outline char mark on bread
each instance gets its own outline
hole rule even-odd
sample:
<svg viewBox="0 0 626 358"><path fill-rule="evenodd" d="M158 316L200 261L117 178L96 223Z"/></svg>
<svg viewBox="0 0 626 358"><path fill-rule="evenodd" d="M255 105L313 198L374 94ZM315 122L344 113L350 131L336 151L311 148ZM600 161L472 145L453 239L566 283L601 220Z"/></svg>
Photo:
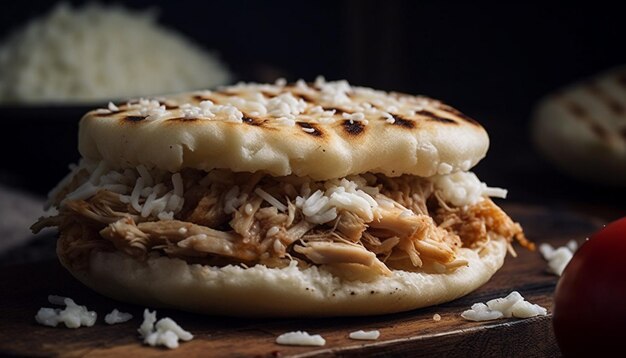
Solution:
<svg viewBox="0 0 626 358"><path fill-rule="evenodd" d="M601 125L598 123L590 123L590 128L593 133L600 139L602 140L606 140L609 138L607 130Z"/></svg>
<svg viewBox="0 0 626 358"><path fill-rule="evenodd" d="M585 108L579 103L571 101L565 101L564 104L566 108L572 115L573 119L578 120L583 122L587 125L589 130L598 138L602 140L606 140L609 139L609 134L607 130L594 118L590 116L586 108Z"/></svg>
<svg viewBox="0 0 626 358"><path fill-rule="evenodd" d="M168 122L189 122L200 121L198 120L200 119L196 118L175 117L176 118L172 118L168 119Z"/></svg>
<svg viewBox="0 0 626 358"><path fill-rule="evenodd" d="M346 111L340 108L334 107L323 107L323 110L326 111L334 111L334 113L340 115L344 113L346 113Z"/></svg>
<svg viewBox="0 0 626 358"><path fill-rule="evenodd" d="M460 118L469 123L479 127L481 126L479 122L468 116L462 112L458 110L453 107L446 104L440 104L440 109L444 111L452 114Z"/></svg>
<svg viewBox="0 0 626 358"><path fill-rule="evenodd" d="M580 119L587 116L587 111L579 104L575 102L566 102L566 106L569 111L575 118Z"/></svg>
<svg viewBox="0 0 626 358"><path fill-rule="evenodd" d="M624 106L615 98L601 87L597 81L592 81L587 85L586 89L589 93L603 103L616 115L620 115L624 114L625 110Z"/></svg>
<svg viewBox="0 0 626 358"><path fill-rule="evenodd" d="M213 99L207 96L203 95L194 95L193 94L192 99L198 102L203 102L201 101L209 100L213 101ZM226 95L225 93L224 95Z"/></svg>
<svg viewBox="0 0 626 358"><path fill-rule="evenodd" d="M244 115L242 118L243 123L254 126L261 126L263 125L265 121L260 119L249 116L244 114Z"/></svg>
<svg viewBox="0 0 626 358"><path fill-rule="evenodd" d="M618 84L625 88L626 88L626 71L624 71L617 76L616 80Z"/></svg>
<svg viewBox="0 0 626 358"><path fill-rule="evenodd" d="M407 119L404 118L398 115L392 114L391 114L394 120L395 121L391 124L409 129L411 129L415 128L415 122L411 120ZM384 116L382 119L385 120Z"/></svg>
<svg viewBox="0 0 626 358"><path fill-rule="evenodd" d="M94 117L109 117L116 114L120 114L126 111L125 109L121 108L123 106L118 106L118 110L115 111L105 110L98 112L93 113Z"/></svg>
<svg viewBox="0 0 626 358"><path fill-rule="evenodd" d="M230 97L237 96L237 94L238 93L229 91L223 90L219 90L214 92L216 93L223 96ZM209 98L204 98L204 100L208 99ZM197 97L201 97L203 96L199 96Z"/></svg>
<svg viewBox="0 0 626 358"><path fill-rule="evenodd" d="M261 90L260 93L265 97L269 99L273 98L281 94L277 92L273 92Z"/></svg>
<svg viewBox="0 0 626 358"><path fill-rule="evenodd" d="M316 101L312 98L310 96L304 95L306 94L293 93L292 95L297 99L301 99L306 102L309 103L316 103Z"/></svg>
<svg viewBox="0 0 626 358"><path fill-rule="evenodd" d="M127 116L122 119L126 122L130 122L133 123L142 121L148 117L144 116Z"/></svg>
<svg viewBox="0 0 626 358"><path fill-rule="evenodd" d="M440 116L430 111L426 110L420 110L415 113L426 117L430 120L446 124L457 125L458 123L454 120L449 118L443 117Z"/></svg>
<svg viewBox="0 0 626 358"><path fill-rule="evenodd" d="M323 131L314 123L302 122L297 122L297 125L304 129L304 132L312 136L319 137L323 137L324 135Z"/></svg>
<svg viewBox="0 0 626 358"><path fill-rule="evenodd" d="M359 121L355 121L346 119L342 123L342 125L346 133L352 136L357 136L361 135L364 131L365 128L363 124Z"/></svg>

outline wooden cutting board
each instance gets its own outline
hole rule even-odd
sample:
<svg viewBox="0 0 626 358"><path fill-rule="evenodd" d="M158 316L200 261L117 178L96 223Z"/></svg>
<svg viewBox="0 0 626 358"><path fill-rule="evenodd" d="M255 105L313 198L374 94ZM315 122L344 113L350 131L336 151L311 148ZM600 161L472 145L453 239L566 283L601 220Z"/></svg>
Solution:
<svg viewBox="0 0 626 358"><path fill-rule="evenodd" d="M518 258L508 257L503 267L487 284L464 298L442 305L403 313L371 317L308 319L240 319L198 315L168 310L158 310L158 317L171 317L196 337L191 342L183 343L175 350L142 346L136 331L142 320L143 307L121 303L98 295L78 283L56 262L4 267L0 274L0 355L35 356L162 356L256 356L261 357L294 356L303 357L400 355L415 357L439 355L528 357L535 356L558 356L559 352L553 335L550 316L527 319L506 319L479 323L466 321L460 317L460 313L475 303L506 295L516 289L529 301L544 306L551 312L553 291L558 278L545 272L546 264L538 252L531 252L518 248ZM529 238L537 243L548 242L559 246L572 239L582 242L588 235L600 227L601 222L566 212L520 206L507 206L506 210L523 225ZM37 324L33 318L40 307L49 305L46 297L50 294L68 296L98 313L96 326L76 329L46 327ZM274 341L279 334L295 330L305 330L312 334L321 334L327 341L325 347L294 347L277 345ZM112 326L106 325L102 317L114 308L131 313L135 316L130 322ZM349 332L360 330L380 330L380 338L376 341L356 341L348 338ZM435 313L441 314L442 320L436 323L432 318ZM254 304L254 297L250 297L250 304Z"/></svg>

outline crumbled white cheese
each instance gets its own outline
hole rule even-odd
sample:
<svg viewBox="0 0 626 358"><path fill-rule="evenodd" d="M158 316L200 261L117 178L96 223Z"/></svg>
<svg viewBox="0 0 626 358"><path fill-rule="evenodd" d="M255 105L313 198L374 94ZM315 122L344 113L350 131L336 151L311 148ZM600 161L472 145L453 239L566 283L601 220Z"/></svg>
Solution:
<svg viewBox="0 0 626 358"><path fill-rule="evenodd" d="M398 110L398 108L396 106L392 105L387 107L386 106L386 111L391 113L399 111Z"/></svg>
<svg viewBox="0 0 626 358"><path fill-rule="evenodd" d="M461 315L464 319L472 321L478 321L493 320L498 319L503 317L503 313L498 311L493 311L488 308L484 303L477 303L472 305L470 310L464 311Z"/></svg>
<svg viewBox="0 0 626 358"><path fill-rule="evenodd" d="M172 331L166 331L164 332L154 332L145 337L144 343L153 347L158 346L164 346L170 349L176 349L179 345L178 341L179 337Z"/></svg>
<svg viewBox="0 0 626 358"><path fill-rule="evenodd" d="M227 122L242 123L243 121L243 114L237 107L230 105L214 105L211 110L216 116L219 115L225 116L224 117Z"/></svg>
<svg viewBox="0 0 626 358"><path fill-rule="evenodd" d="M173 93L192 88L217 85L229 82L230 75L224 66L211 54L177 31L162 26L155 13L147 5L145 10L132 10L126 6L89 2L85 5L73 6L67 1L55 1L48 4L58 3L48 14L28 21L23 27L3 39L0 45L0 102L28 105L50 103L70 105L87 105L108 98L121 98L144 93Z"/></svg>
<svg viewBox="0 0 626 358"><path fill-rule="evenodd" d="M276 343L283 345L311 346L324 346L326 342L324 338L319 335L311 335L307 332L303 331L296 331L294 332L289 332L282 334L276 338Z"/></svg>
<svg viewBox="0 0 626 358"><path fill-rule="evenodd" d="M504 298L499 298L488 301L487 304L479 303L472 305L470 310L464 311L461 315L464 319L472 321L482 321L513 317L520 318L528 318L538 316L546 316L547 310L543 307L526 301L517 291L514 291Z"/></svg>
<svg viewBox="0 0 626 358"><path fill-rule="evenodd" d="M224 200L224 212L227 214L232 214L245 202L247 198L247 194L240 195L240 190L239 186L235 185L230 190L226 192Z"/></svg>
<svg viewBox="0 0 626 358"><path fill-rule="evenodd" d="M287 210L287 206L283 204L277 199L267 192L259 187L256 187L254 191L257 195L270 204L278 209L279 211L284 212Z"/></svg>
<svg viewBox="0 0 626 358"><path fill-rule="evenodd" d="M439 163L437 170L437 172L439 175L443 175L451 173L453 170L454 169L453 166L447 163Z"/></svg>
<svg viewBox="0 0 626 358"><path fill-rule="evenodd" d="M512 308L511 311L513 317L522 318L529 318L537 316L545 316L547 313L547 309L536 304L533 304L524 300L522 300L515 303Z"/></svg>
<svg viewBox="0 0 626 358"><path fill-rule="evenodd" d="M432 178L435 188L441 196L442 199L456 206L472 205L482 200L483 196L506 198L507 190L499 188L489 187L484 183L480 181L474 173L470 172L457 172L445 175L439 175ZM439 169L448 169L444 164L443 168L440 165Z"/></svg>
<svg viewBox="0 0 626 358"><path fill-rule="evenodd" d="M362 122L367 125L368 123L363 112L357 112L353 113L343 113L342 116L345 119L349 120L351 124L355 122L355 121Z"/></svg>
<svg viewBox="0 0 626 358"><path fill-rule="evenodd" d="M356 181L345 179L328 181L325 185L325 191L318 190L314 193L296 197L296 207L301 209L307 221L318 224L326 223L335 219L338 214L338 210L346 210L354 213L363 219L367 222L373 221L374 215L374 209L379 205L367 191L374 193L378 189L371 187L360 187Z"/></svg>
<svg viewBox="0 0 626 358"><path fill-rule="evenodd" d="M366 331L361 330L353 332L352 331L349 335L350 340L351 339L358 340L376 340L380 337L380 332L378 330Z"/></svg>
<svg viewBox="0 0 626 358"><path fill-rule="evenodd" d="M211 100L204 100L200 102L198 106L195 106L188 103L181 105L181 110L185 119L192 119L196 118L205 119L212 119L215 117L215 113L213 113L211 109L213 108L214 104Z"/></svg>
<svg viewBox="0 0 626 358"><path fill-rule="evenodd" d="M275 122L281 125L291 127L295 126L296 122L295 120L290 118L284 117L283 117L276 118Z"/></svg>
<svg viewBox="0 0 626 358"><path fill-rule="evenodd" d="M325 77L320 75L319 75L315 78L314 85L315 87L320 88L326 83Z"/></svg>
<svg viewBox="0 0 626 358"><path fill-rule="evenodd" d="M289 92L287 92L275 97L271 98L268 102L266 107L268 115L277 118L284 117L290 119L295 120L295 116L299 115L301 113L306 109L307 105L305 101L301 99L297 99Z"/></svg>
<svg viewBox="0 0 626 358"><path fill-rule="evenodd" d="M487 306L490 310L494 311L498 311L502 313L503 317L508 318L512 317L512 309L514 305L518 302L523 301L524 299L518 291L514 291L507 296L503 298L499 298L493 299L487 302Z"/></svg>
<svg viewBox="0 0 626 358"><path fill-rule="evenodd" d="M307 92L311 92L312 89L310 88L306 82L302 79L298 79L296 82L296 88L302 91Z"/></svg>
<svg viewBox="0 0 626 358"><path fill-rule="evenodd" d="M382 115L386 122L390 124L394 124L395 123L395 119L393 115L388 112L384 111L383 113L382 111Z"/></svg>
<svg viewBox="0 0 626 358"><path fill-rule="evenodd" d="M544 243L539 246L539 250L542 255L547 262L548 260L548 271L561 277L563 271L573 256L578 247L576 240L571 240L564 246L560 247L556 249L549 244Z"/></svg>
<svg viewBox="0 0 626 358"><path fill-rule="evenodd" d="M222 105L216 104L209 100L204 100L197 106L187 103L180 106L184 119L201 119L210 120L215 119L219 116L221 120L229 122L239 123L243 123L243 114L239 108L231 104L226 104ZM244 107L242 103L239 107Z"/></svg>
<svg viewBox="0 0 626 358"><path fill-rule="evenodd" d="M157 331L164 331L162 332L170 331L174 332L179 338L185 341L189 341L189 340L193 339L193 335L181 327L174 321L170 318L161 318L156 324L155 327Z"/></svg>
<svg viewBox="0 0 626 358"><path fill-rule="evenodd" d="M320 88L320 100L333 106L336 106L352 102L347 94L351 91L351 87L347 81L343 80L337 81L327 82L322 78L318 77L315 82L316 87Z"/></svg>
<svg viewBox="0 0 626 358"><path fill-rule="evenodd" d="M270 237L274 236L279 233L280 229L278 226L273 226L268 229L266 233L266 237Z"/></svg>
<svg viewBox="0 0 626 358"><path fill-rule="evenodd" d="M144 319L138 330L139 333L141 337L145 337L149 335L153 330L154 324L156 321L156 311L151 312L147 309L145 309L143 315Z"/></svg>
<svg viewBox="0 0 626 358"><path fill-rule="evenodd" d="M48 301L52 304L65 305L65 309L40 308L35 318L38 323L48 326L55 327L60 323L64 323L67 328L77 328L83 326L92 326L96 323L97 316L96 312L87 310L86 306L77 305L73 300L69 298L52 295L48 297Z"/></svg>
<svg viewBox="0 0 626 358"><path fill-rule="evenodd" d="M136 103L127 103L127 108L131 111L135 111L139 116L146 117L146 120L157 120L162 118L170 114L166 109L165 105L162 105L158 100L152 99L146 99L142 98Z"/></svg>
<svg viewBox="0 0 626 358"><path fill-rule="evenodd" d="M336 122L336 119L331 115L329 116L324 116L319 118L318 121L319 123L324 124L331 124Z"/></svg>
<svg viewBox="0 0 626 358"><path fill-rule="evenodd" d="M578 243L574 240L570 240L566 245L572 252L576 252L578 248Z"/></svg>
<svg viewBox="0 0 626 358"><path fill-rule="evenodd" d="M245 207L244 205L244 210L245 214L249 216L253 214L254 210L253 206L249 203L246 203Z"/></svg>
<svg viewBox="0 0 626 358"><path fill-rule="evenodd" d="M272 117L272 124L292 126L299 122L331 124L340 118L367 125L369 120L381 118L391 125L397 121L394 115L413 116L419 111L428 108L437 108L442 104L435 100L404 95L392 94L363 87L351 86L346 80L334 81L327 81L322 77L318 77L312 88L304 80L298 80L293 86L280 79L273 84L245 83L241 82L231 86L221 86L218 92L198 91L193 94L203 99L199 104L191 103L181 103L176 109L176 104L165 104L165 99L142 99L129 102L126 109L132 115L142 115L148 119L161 119L166 116L176 118L228 121L242 123L244 114L254 117ZM459 168L467 171L471 165L471 161L465 161ZM304 127L302 131L312 133L312 129ZM447 174L446 170L438 174ZM341 116L335 115L338 110Z"/></svg>
<svg viewBox="0 0 626 358"><path fill-rule="evenodd" d="M188 341L193 340L193 335L179 326L176 322L169 318L163 318L156 322L156 311L150 312L147 308L144 311L144 319L138 331L143 339L144 344L147 344L151 346L157 346L162 345L172 349L179 347L179 340Z"/></svg>
<svg viewBox="0 0 626 358"><path fill-rule="evenodd" d="M313 107L312 106L309 110L309 113L314 114L322 114L324 111L323 107L319 106L321 105L317 105Z"/></svg>
<svg viewBox="0 0 626 358"><path fill-rule="evenodd" d="M111 170L103 160L95 166L81 164L81 168L86 170L90 174L90 178L73 191L67 195L61 203L61 207L69 201L86 199L96 194L99 190L104 189L120 194L120 200L124 203L129 203L142 217L155 216L162 220L170 220L182 209L184 202L183 192L184 188L180 173L171 174L165 171L153 169L149 170L144 166L140 165L133 169L117 170ZM170 181L172 189L168 189ZM78 171L73 171L73 176Z"/></svg>
<svg viewBox="0 0 626 358"><path fill-rule="evenodd" d="M106 315L104 319L107 324L111 325L128 321L133 318L132 314L129 313L121 312L115 308L113 311Z"/></svg>
<svg viewBox="0 0 626 358"><path fill-rule="evenodd" d="M441 315L436 313L436 314L433 315L433 321L437 322L441 321Z"/></svg>

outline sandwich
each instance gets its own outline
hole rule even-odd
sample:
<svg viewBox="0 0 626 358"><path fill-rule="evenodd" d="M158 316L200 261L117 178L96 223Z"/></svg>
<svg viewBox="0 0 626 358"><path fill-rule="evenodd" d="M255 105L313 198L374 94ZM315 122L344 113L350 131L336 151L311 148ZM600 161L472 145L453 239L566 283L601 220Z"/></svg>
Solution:
<svg viewBox="0 0 626 358"><path fill-rule="evenodd" d="M50 212L31 227L36 232L45 227L58 227L57 251L60 262L73 276L92 289L111 298L141 304L211 314L238 316L347 316L383 314L410 310L454 300L484 284L501 266L513 240L532 249L520 226L490 199L506 197L506 190L487 186L469 171L485 155L490 141L482 125L450 106L430 98L353 86L344 81L327 82L321 76L312 83L278 81L274 84L241 83L211 91L201 91L115 104L89 112L80 120L79 147L82 159L49 195Z"/></svg>

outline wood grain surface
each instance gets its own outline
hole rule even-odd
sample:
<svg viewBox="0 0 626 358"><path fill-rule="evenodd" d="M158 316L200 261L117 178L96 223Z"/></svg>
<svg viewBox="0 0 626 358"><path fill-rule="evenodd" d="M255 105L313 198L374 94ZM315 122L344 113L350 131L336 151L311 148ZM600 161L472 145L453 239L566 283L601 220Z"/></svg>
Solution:
<svg viewBox="0 0 626 358"><path fill-rule="evenodd" d="M552 310L552 294L558 277L545 273L546 265L538 252L531 252L518 248L518 258L508 257L503 267L487 284L464 298L445 304L403 313L371 317L306 319L242 319L198 315L168 310L158 310L158 317L170 317L195 335L195 340L184 343L176 350L143 346L136 332L142 320L143 307L121 303L96 294L79 284L56 261L6 267L0 274L0 355L17 356L84 356L88 357L129 356L149 357L154 356L260 357L289 356L303 357L354 356L488 356L505 357L560 356L551 327L551 315L529 319L506 319L484 322L469 322L462 319L459 314L473 303L503 296L515 289L530 301ZM547 242L558 245L574 239L580 243L591 233L600 227L601 222L565 212L522 206L506 206L506 210L523 225L529 238L537 243ZM45 327L37 324L33 318L40 306L51 306L47 302L47 294L68 296L98 313L98 320L95 326L75 329ZM277 345L274 340L280 333L303 329L313 334L321 334L326 340L325 347L294 347ZM131 313L135 316L130 322L111 326L104 323L103 317L114 308ZM360 329L366 330L377 329L381 334L377 341L356 341L348 338L348 333ZM435 313L441 314L442 320L436 323L432 318ZM250 297L250 305L254 304L254 297Z"/></svg>

